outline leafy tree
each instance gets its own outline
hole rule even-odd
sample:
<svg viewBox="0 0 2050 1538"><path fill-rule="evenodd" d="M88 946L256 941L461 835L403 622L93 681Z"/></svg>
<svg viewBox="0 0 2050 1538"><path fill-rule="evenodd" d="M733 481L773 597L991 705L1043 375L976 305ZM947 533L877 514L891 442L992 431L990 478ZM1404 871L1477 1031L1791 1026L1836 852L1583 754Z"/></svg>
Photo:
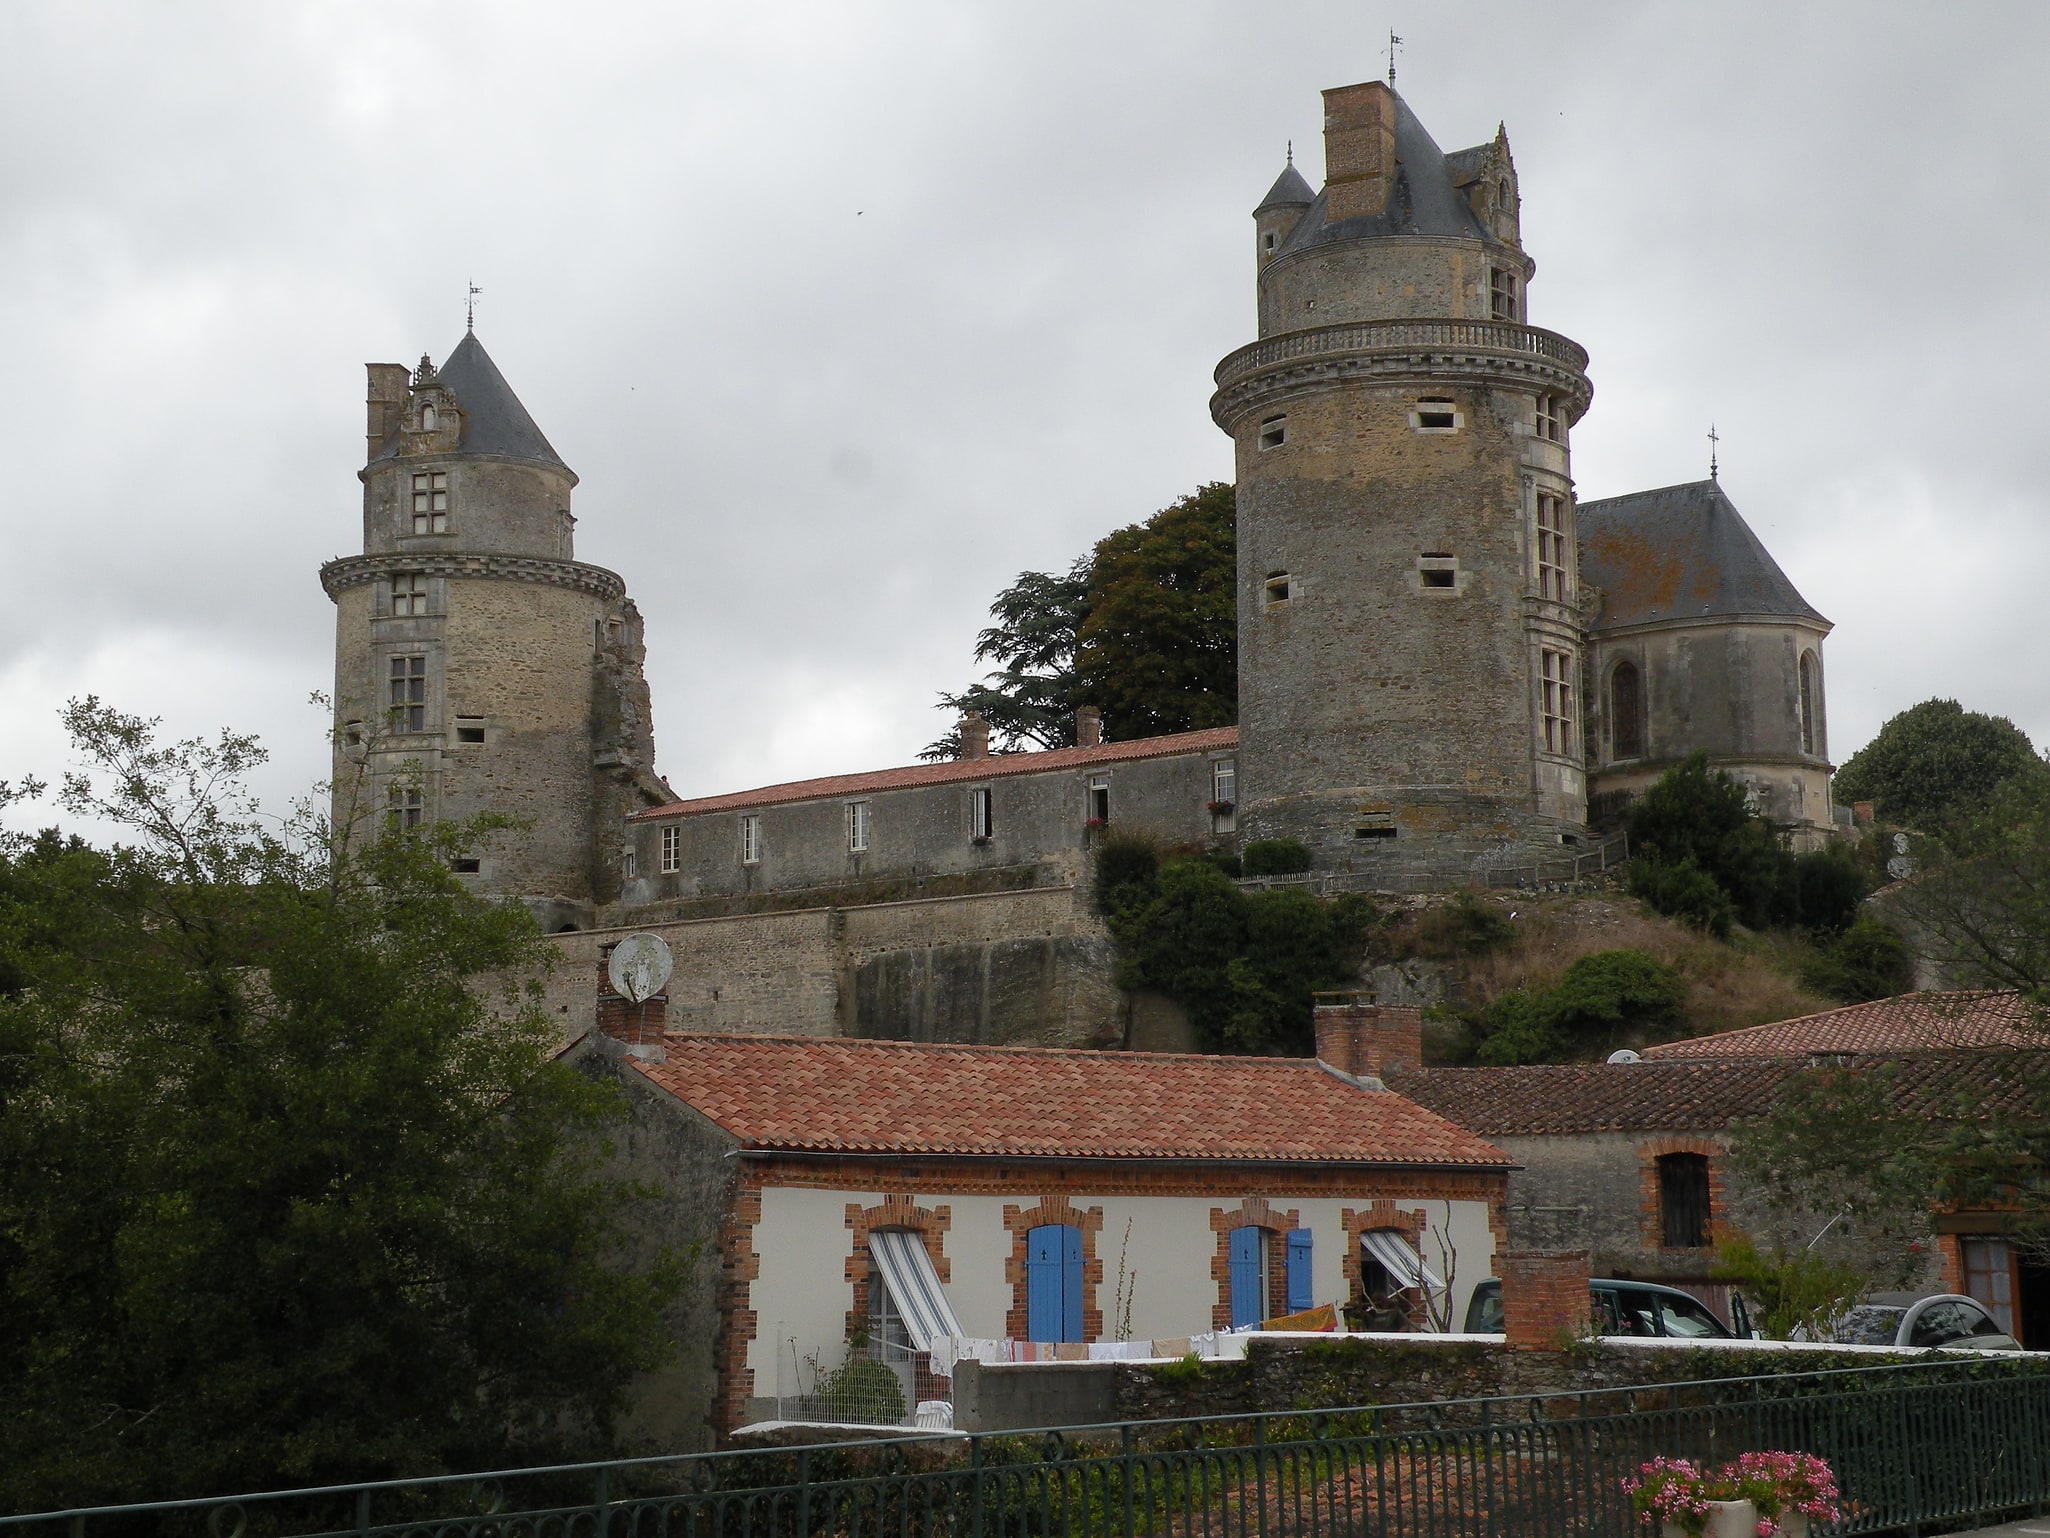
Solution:
<svg viewBox="0 0 2050 1538"><path fill-rule="evenodd" d="M1789 1339L1800 1329L1803 1339L1824 1340L1835 1316L1870 1285L1869 1276L1805 1248L1761 1250L1749 1236L1737 1231L1720 1240L1715 1248L1712 1272L1718 1279L1733 1282L1758 1307L1758 1328L1767 1339Z"/></svg>
<svg viewBox="0 0 2050 1538"><path fill-rule="evenodd" d="M1773 916L1789 855L1770 826L1749 807L1745 789L1724 772L1710 768L1706 753L1696 753L1664 774L1629 810L1629 834L1633 856L1646 856L1655 867L1681 866L1691 861L1726 894L1737 917L1753 928L1764 928Z"/></svg>
<svg viewBox="0 0 2050 1538"><path fill-rule="evenodd" d="M1574 961L1555 985L1543 990L1517 988L1495 998L1483 1013L1480 1024L1483 1035L1475 1054L1476 1062L1498 1065L1571 1061L1612 1051L1626 1031L1673 1020L1686 996L1685 980L1672 968L1637 950L1620 949L1589 954Z"/></svg>
<svg viewBox="0 0 2050 1538"><path fill-rule="evenodd" d="M1913 987L1913 963L1903 939L1894 929L1873 914L1863 914L1840 934L1824 939L1802 970L1802 981L1811 988L1841 1002L1855 1003L1894 996Z"/></svg>
<svg viewBox="0 0 2050 1538"><path fill-rule="evenodd" d="M976 712L990 723L992 746L1002 752L1073 745L1075 708L1090 703L1101 709L1106 737L1118 740L1234 723L1236 714L1235 520L1233 488L1213 482L1149 518L1109 535L1062 574L1024 572L992 604L993 625L979 635L975 660L998 664L983 682L957 694L941 693L941 707L956 715ZM961 746L957 726L922 751L926 759L957 758Z"/></svg>
<svg viewBox="0 0 2050 1538"><path fill-rule="evenodd" d="M160 746L151 723L83 701L66 711L74 742L93 772L67 780L67 806L123 824L134 841L102 852L50 836L0 847L0 1382L0 1499L17 1509L498 1465L604 1450L630 1378L667 1355L659 1306L675 1285L673 1260L636 1275L620 1258L635 1191L603 1173L604 1134L620 1110L617 1093L555 1060L558 1038L526 985L545 953L536 925L520 907L474 899L449 874L449 860L487 828L446 826L354 844L303 817L281 828L263 822L239 785L263 751L246 736Z"/></svg>
<svg viewBox="0 0 2050 1538"><path fill-rule="evenodd" d="M1840 804L1871 800L1877 816L1890 822L1931 828L1953 812L1975 812L1987 806L2000 788L2019 777L2040 782L2050 773L2024 733L2006 718L1967 711L1954 699L1928 699L1889 719L1870 743L1851 756L1835 775L1833 795Z"/></svg>
<svg viewBox="0 0 2050 1538"><path fill-rule="evenodd" d="M1078 629L1076 668L1079 702L1098 704L1110 739L1129 740L1237 722L1235 496L1231 485L1212 482L1146 520L1113 533L1095 547L1087 615Z"/></svg>

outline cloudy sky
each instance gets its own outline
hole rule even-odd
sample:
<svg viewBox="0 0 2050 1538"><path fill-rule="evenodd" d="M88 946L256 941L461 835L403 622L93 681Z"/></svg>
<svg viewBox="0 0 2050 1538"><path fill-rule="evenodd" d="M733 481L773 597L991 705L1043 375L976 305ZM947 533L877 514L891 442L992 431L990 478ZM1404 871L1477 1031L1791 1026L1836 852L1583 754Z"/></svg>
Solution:
<svg viewBox="0 0 2050 1538"><path fill-rule="evenodd" d="M1588 347L1596 401L1573 443L1584 498L1699 478L1716 422L1726 487L1806 596L1829 616L1830 737L1839 759L1915 700L1949 694L2050 741L2050 673L2041 634L2050 539L2041 466L2050 281L2029 274L2050 239L2040 72L2050 56L2050 5L1291 3L1274 0L570 4L16 0L0 14L0 778L64 767L57 707L87 690L184 732L258 731L276 755L260 788L280 801L322 773L324 720L304 700L331 683L332 616L316 567L359 546L363 362L442 358L461 336L465 282L481 285L478 333L581 481L577 554L622 572L647 619L661 769L685 795L908 760L943 727L933 692L963 684L990 596L1021 569L1062 566L1107 531L1231 470L1227 441L1206 416L1212 365L1253 335L1252 209L1293 141L1313 181L1321 171L1319 88L1378 76L1390 26L1403 34L1398 87L1447 150L1509 130L1522 180L1533 320Z"/></svg>

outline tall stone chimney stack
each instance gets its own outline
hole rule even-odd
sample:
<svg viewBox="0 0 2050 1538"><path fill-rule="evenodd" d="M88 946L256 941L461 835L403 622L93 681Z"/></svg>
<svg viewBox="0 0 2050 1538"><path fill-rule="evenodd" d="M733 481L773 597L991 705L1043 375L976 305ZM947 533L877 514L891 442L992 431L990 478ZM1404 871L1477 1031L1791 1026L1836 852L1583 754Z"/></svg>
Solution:
<svg viewBox="0 0 2050 1538"><path fill-rule="evenodd" d="M1392 90L1380 80L1323 91L1326 164L1326 219L1330 222L1385 213L1396 167L1396 99Z"/></svg>

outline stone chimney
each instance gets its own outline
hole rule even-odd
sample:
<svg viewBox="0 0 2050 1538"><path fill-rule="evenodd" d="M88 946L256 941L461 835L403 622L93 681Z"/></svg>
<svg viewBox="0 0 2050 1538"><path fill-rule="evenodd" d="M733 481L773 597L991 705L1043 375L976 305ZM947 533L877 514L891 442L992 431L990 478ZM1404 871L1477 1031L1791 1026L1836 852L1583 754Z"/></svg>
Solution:
<svg viewBox="0 0 2050 1538"><path fill-rule="evenodd" d="M1852 809L1856 825L1863 827L1873 826L1875 820L1874 804L1868 800L1853 803Z"/></svg>
<svg viewBox="0 0 2050 1538"><path fill-rule="evenodd" d="M987 721L977 713L972 712L963 716L959 726L960 758L965 760L982 759L989 757L990 727Z"/></svg>
<svg viewBox="0 0 2050 1538"><path fill-rule="evenodd" d="M1385 1079L1389 1073L1421 1066L1421 1008L1372 1004L1355 994L1317 995L1313 1012L1317 1058L1327 1066L1356 1078Z"/></svg>
<svg viewBox="0 0 2050 1538"><path fill-rule="evenodd" d="M1503 1251L1495 1259L1502 1284L1505 1342L1509 1350L1557 1350L1570 1341L1584 1338L1590 1331L1589 1251Z"/></svg>
<svg viewBox="0 0 2050 1538"><path fill-rule="evenodd" d="M366 365L368 377L366 434L367 438L366 463L374 457L385 440L399 424L408 397L411 372L405 365L371 363Z"/></svg>
<svg viewBox="0 0 2050 1538"><path fill-rule="evenodd" d="M1396 171L1395 135L1396 101L1393 90L1379 81L1322 91L1325 109L1326 191L1325 219L1329 222L1383 214L1386 210Z"/></svg>
<svg viewBox="0 0 2050 1538"><path fill-rule="evenodd" d="M1101 713L1098 707L1085 705L1077 708L1075 715L1075 736L1077 747L1094 747L1102 744Z"/></svg>

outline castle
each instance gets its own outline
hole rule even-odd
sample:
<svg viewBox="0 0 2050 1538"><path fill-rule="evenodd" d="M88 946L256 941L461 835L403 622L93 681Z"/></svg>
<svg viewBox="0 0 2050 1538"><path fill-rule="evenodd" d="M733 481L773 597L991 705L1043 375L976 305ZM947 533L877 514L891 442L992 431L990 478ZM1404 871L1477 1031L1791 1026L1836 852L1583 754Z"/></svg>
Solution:
<svg viewBox="0 0 2050 1538"><path fill-rule="evenodd" d="M1254 211L1258 337L1219 363L1211 415L1236 445L1240 726L1108 743L1084 709L1073 748L992 757L980 722L965 721L960 759L680 800L655 774L638 616L618 575L573 560L570 473L471 333L438 368L370 364L363 553L322 568L337 609L337 782L369 787L365 805L400 823L489 809L524 817L529 830L466 865L477 890L525 900L584 962L628 928L668 935L679 960L665 1003L669 1025L966 1040L1153 1043L1156 1035L1112 984L1110 943L1085 899L1089 846L1111 824L1211 848L1288 837L1311 848L1315 883L1369 890L1443 890L1534 868L1589 844L1591 820L1696 750L1733 775L1806 847L1831 830L1822 651L1830 626L1795 590L1714 479L1583 504L1575 498L1569 438L1593 398L1584 349L1528 322L1534 262L1521 245L1517 174L1506 136L1447 155L1392 87L1376 82L1325 91L1325 186L1315 191L1290 162Z"/></svg>

